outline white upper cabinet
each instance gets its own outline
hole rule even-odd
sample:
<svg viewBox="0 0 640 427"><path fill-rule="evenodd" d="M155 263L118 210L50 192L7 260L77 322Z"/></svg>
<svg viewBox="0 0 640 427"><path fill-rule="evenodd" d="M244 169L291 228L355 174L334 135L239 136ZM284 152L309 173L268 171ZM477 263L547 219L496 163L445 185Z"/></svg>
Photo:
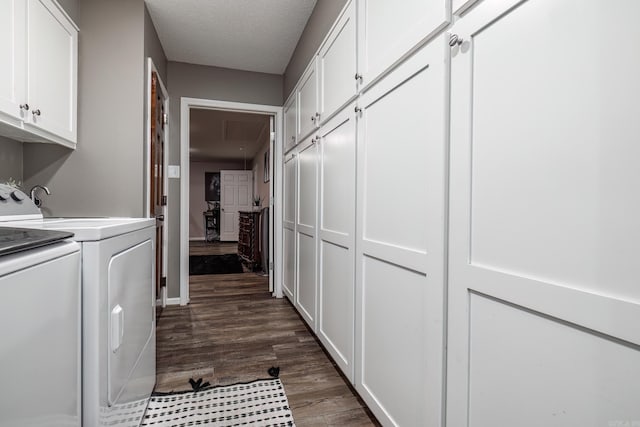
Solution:
<svg viewBox="0 0 640 427"><path fill-rule="evenodd" d="M297 120L297 96L293 95L284 106L284 148L283 152L286 152L292 148L296 145L297 132L297 128L296 124Z"/></svg>
<svg viewBox="0 0 640 427"><path fill-rule="evenodd" d="M78 31L56 4L48 0L30 0L28 4L27 14L28 18L27 45L27 95L31 109L31 120L26 123L30 128L34 127L74 143L76 139L77 73L77 51Z"/></svg>
<svg viewBox="0 0 640 427"><path fill-rule="evenodd" d="M3 1L0 7L0 59L3 64L0 74L0 134L28 142L52 142L75 148L77 137L77 71L78 29L56 2L49 0L13 0Z"/></svg>
<svg viewBox="0 0 640 427"><path fill-rule="evenodd" d="M355 1L352 1L347 7L339 18L320 50L318 60L320 103L319 111L321 120L323 123L348 102L357 94L359 76L357 72Z"/></svg>
<svg viewBox="0 0 640 427"><path fill-rule="evenodd" d="M24 112L19 106L27 101L24 97L25 83L25 76L23 71L25 60L26 49L24 28L26 19L26 6L23 0L5 0L0 3L0 63L3 63L0 67L0 116L2 120L14 124L19 124L23 118Z"/></svg>
<svg viewBox="0 0 640 427"><path fill-rule="evenodd" d="M450 21L450 4L448 0L404 0L400 2L385 0L359 0L358 7L358 45L358 69L362 76L362 84L365 86L370 84L402 59L422 42L431 37L435 36Z"/></svg>
<svg viewBox="0 0 640 427"><path fill-rule="evenodd" d="M299 111L298 120L298 128L297 139L300 141L317 128L319 121L318 98L318 92L316 58L315 56L310 65L302 76L296 91Z"/></svg>

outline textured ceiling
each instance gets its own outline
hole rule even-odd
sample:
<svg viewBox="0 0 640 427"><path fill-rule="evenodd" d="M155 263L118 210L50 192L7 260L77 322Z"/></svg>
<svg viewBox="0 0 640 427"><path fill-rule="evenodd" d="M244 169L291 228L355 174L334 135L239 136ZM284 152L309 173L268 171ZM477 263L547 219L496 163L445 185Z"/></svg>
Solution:
<svg viewBox="0 0 640 427"><path fill-rule="evenodd" d="M283 74L308 19L317 0L145 0L155 27L168 60L173 61L276 74Z"/></svg>
<svg viewBox="0 0 640 427"><path fill-rule="evenodd" d="M246 160L248 165L255 156L261 147L268 141L269 131L269 116L265 115L203 109L191 109L189 130L190 144L190 160L198 161Z"/></svg>

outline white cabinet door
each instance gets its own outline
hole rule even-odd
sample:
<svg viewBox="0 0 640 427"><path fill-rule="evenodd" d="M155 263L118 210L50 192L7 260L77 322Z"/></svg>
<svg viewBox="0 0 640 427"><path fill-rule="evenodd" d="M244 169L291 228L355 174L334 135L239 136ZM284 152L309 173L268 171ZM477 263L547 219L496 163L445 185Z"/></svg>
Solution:
<svg viewBox="0 0 640 427"><path fill-rule="evenodd" d="M485 0L465 15L451 30L465 41L451 51L451 144L450 259L447 424L454 426L594 426L631 425L640 421L640 327L639 247L640 237L639 159L640 111L640 50L620 41L640 41L640 3L634 0L618 1L615 8L606 2L575 0Z"/></svg>
<svg viewBox="0 0 640 427"><path fill-rule="evenodd" d="M296 252L295 247L296 202L297 185L297 153L291 153L285 156L283 179L283 284L282 282L284 293L294 305L295 303L295 278L296 274L295 265Z"/></svg>
<svg viewBox="0 0 640 427"><path fill-rule="evenodd" d="M253 196L252 189L252 171L236 170L220 171L221 189L221 222L220 241L238 241L239 231L239 211L251 211L252 201Z"/></svg>
<svg viewBox="0 0 640 427"><path fill-rule="evenodd" d="M362 85L368 85L399 61L423 41L436 34L447 25L450 19L450 0L404 0L400 1L378 0L358 0L358 30L359 36L358 59L359 63L358 69L362 76Z"/></svg>
<svg viewBox="0 0 640 427"><path fill-rule="evenodd" d="M445 128L448 87L445 59L449 52L444 37L439 37L414 55L363 95L357 102L361 111L358 126L356 297L356 389L383 425L416 426L438 426L442 423L444 338L444 286L446 206L447 149Z"/></svg>
<svg viewBox="0 0 640 427"><path fill-rule="evenodd" d="M26 23L26 8L24 0L5 0L0 3L0 63L3 63L0 67L0 119L14 125L20 125L26 114L27 103L25 91L25 79L24 66L26 59L25 29Z"/></svg>
<svg viewBox="0 0 640 427"><path fill-rule="evenodd" d="M284 106L284 147L283 152L287 152L296 145L297 132L297 128L296 124L297 120L297 93L294 93Z"/></svg>
<svg viewBox="0 0 640 427"><path fill-rule="evenodd" d="M318 336L338 366L350 381L354 382L354 367L353 363L354 347L355 275L354 267L355 259L355 211L356 189L356 115L354 105L350 105L321 127L319 134L319 245L318 264L319 282Z"/></svg>
<svg viewBox="0 0 640 427"><path fill-rule="evenodd" d="M64 139L72 143L76 143L77 67L77 51L78 35L77 30L56 4L50 0L28 0L27 15L27 99L31 108L29 114L30 118L25 124L25 128L35 128Z"/></svg>
<svg viewBox="0 0 640 427"><path fill-rule="evenodd" d="M297 282L295 300L295 305L303 318L315 332L316 329L317 294L316 273L316 263L317 229L316 225L317 163L317 147L315 143L315 137L302 142L298 154L297 201L296 242L296 264Z"/></svg>
<svg viewBox="0 0 640 427"><path fill-rule="evenodd" d="M299 84L297 91L298 112L297 131L297 140L301 141L314 130L319 122L318 99L316 63L316 57L314 57L311 63L301 78Z"/></svg>
<svg viewBox="0 0 640 427"><path fill-rule="evenodd" d="M349 102L357 93L358 86L356 44L356 28L355 1L351 1L337 21L333 29L320 50L318 58L318 65L320 100L320 106L319 111L322 122L326 121L344 105Z"/></svg>

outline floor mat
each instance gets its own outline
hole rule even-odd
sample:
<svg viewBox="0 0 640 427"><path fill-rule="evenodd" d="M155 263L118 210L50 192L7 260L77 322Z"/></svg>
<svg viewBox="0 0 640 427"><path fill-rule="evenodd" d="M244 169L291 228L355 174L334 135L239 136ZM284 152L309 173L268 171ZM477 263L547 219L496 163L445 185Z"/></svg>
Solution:
<svg viewBox="0 0 640 427"><path fill-rule="evenodd" d="M209 387L195 391L167 393L153 393L141 426L154 426L177 427L202 425L223 427L244 426L253 426L276 427L295 426L284 388L280 380L276 378L226 386Z"/></svg>
<svg viewBox="0 0 640 427"><path fill-rule="evenodd" d="M242 273L243 271L242 265L239 256L236 254L227 254L223 255L193 255L189 257L189 275L228 274Z"/></svg>

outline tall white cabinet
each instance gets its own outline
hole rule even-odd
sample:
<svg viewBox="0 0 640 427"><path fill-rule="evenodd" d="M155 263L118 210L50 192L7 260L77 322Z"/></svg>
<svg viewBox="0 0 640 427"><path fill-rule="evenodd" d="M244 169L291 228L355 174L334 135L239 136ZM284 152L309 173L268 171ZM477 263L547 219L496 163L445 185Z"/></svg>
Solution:
<svg viewBox="0 0 640 427"><path fill-rule="evenodd" d="M3 64L0 71L0 134L28 142L52 142L74 148L77 140L77 65L78 29L58 4L51 0L6 0L0 6L0 58Z"/></svg>
<svg viewBox="0 0 640 427"><path fill-rule="evenodd" d="M308 138L300 144L297 156L298 160L296 230L296 292L294 297L295 305L302 316L314 331L317 326L317 275L316 267L317 225L317 136Z"/></svg>
<svg viewBox="0 0 640 427"><path fill-rule="evenodd" d="M640 41L640 3L630 0L617 2L614 9L608 2L571 0L485 1L478 4L450 30L463 42L451 50L451 196L447 421L452 426L516 425L525 427L562 425L567 426L631 425L640 421L640 328L640 297L639 278L640 201L638 197L640 114L640 50L621 44L620 40ZM575 40L571 48L559 41Z"/></svg>
<svg viewBox="0 0 640 427"><path fill-rule="evenodd" d="M445 59L447 49L444 38L440 37L417 53L363 95L358 101L361 116L358 120L358 193L356 274L357 278L356 311L356 388L378 418L386 425L426 426L439 425L442 417L444 330L446 190L447 167L446 115L447 80ZM393 375L385 374L392 369Z"/></svg>
<svg viewBox="0 0 640 427"><path fill-rule="evenodd" d="M318 327L317 335L336 363L350 381L354 382L355 296L355 228L356 188L356 120L355 103L342 110L319 129L319 187L318 264L318 286L319 290Z"/></svg>

